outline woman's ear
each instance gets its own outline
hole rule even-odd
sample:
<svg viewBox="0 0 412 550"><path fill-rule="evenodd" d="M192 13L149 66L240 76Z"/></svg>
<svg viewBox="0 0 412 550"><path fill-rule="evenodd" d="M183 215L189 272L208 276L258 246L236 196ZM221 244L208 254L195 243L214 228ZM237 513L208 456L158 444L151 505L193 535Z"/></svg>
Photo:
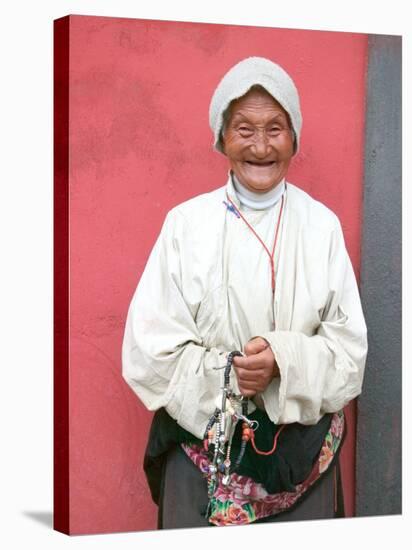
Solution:
<svg viewBox="0 0 412 550"><path fill-rule="evenodd" d="M221 149L223 154L226 155L225 148L225 140L223 135L223 131L221 131L220 135L220 139Z"/></svg>

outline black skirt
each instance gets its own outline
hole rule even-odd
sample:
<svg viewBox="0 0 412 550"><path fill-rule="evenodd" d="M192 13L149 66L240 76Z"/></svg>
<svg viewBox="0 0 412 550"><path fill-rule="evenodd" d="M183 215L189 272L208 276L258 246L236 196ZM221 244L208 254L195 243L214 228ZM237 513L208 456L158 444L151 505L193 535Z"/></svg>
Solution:
<svg viewBox="0 0 412 550"><path fill-rule="evenodd" d="M257 482L262 483L269 494L273 494L284 491L293 491L296 485L307 478L320 452L322 444L330 426L332 415L327 413L316 425L307 426L296 423L288 424L279 436L276 452L268 456L257 455L249 444L240 465L236 470L238 474L250 477ZM195 443L202 445L201 441L179 426L163 408L154 413L144 458L144 469L148 482L152 497L155 503L159 504L162 484L168 453L181 443ZM268 450L272 447L274 437L279 427L272 422L264 411L257 409L247 417L259 422L259 427L255 432L255 442L257 447L262 450ZM241 424L239 422L232 443L232 457L236 458L239 451L241 439Z"/></svg>
<svg viewBox="0 0 412 550"><path fill-rule="evenodd" d="M177 444L166 453L161 480L158 519L158 529L205 527L213 526L206 517L206 512L208 503L207 484L201 472ZM307 490L294 506L281 513L263 518L253 523L271 523L275 522L328 519L344 516L343 495L340 477L339 463L337 462L322 475L320 480Z"/></svg>

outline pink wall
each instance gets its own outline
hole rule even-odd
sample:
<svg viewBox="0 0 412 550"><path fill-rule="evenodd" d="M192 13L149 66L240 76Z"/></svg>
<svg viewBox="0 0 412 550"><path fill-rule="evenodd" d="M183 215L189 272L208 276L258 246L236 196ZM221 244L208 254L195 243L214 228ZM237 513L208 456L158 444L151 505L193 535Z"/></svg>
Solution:
<svg viewBox="0 0 412 550"><path fill-rule="evenodd" d="M156 507L151 501L142 470L142 457L151 416L121 378L121 344L128 305L165 215L172 206L192 196L225 184L227 163L224 157L212 151L212 136L208 126L208 107L212 92L223 73L238 60L251 55L268 56L282 65L293 77L300 92L304 123L301 150L292 166L289 179L332 208L342 220L348 248L358 274L360 257L363 134L367 35L153 21L114 18L70 16L70 179L69 184L70 246L70 533L90 533L156 529ZM354 513L354 442L355 406L349 407L349 432L344 451L345 500L349 515Z"/></svg>

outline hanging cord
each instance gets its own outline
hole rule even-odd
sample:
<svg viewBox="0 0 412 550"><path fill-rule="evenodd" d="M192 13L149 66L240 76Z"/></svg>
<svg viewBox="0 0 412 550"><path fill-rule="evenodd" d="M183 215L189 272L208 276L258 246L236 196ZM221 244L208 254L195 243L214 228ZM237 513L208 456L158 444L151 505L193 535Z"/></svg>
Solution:
<svg viewBox="0 0 412 550"><path fill-rule="evenodd" d="M281 199L281 204L278 218L275 230L275 235L273 247L271 253L264 242L251 225L246 219L233 202L226 193L227 199L230 203L233 210L237 216L241 218L256 237L262 245L269 257L271 268L271 278L272 292L274 295L275 291L276 280L275 273L274 256L278 235L284 204L284 193Z"/></svg>
<svg viewBox="0 0 412 550"><path fill-rule="evenodd" d="M213 426L216 422L218 420L219 414L219 410L220 409L216 408L214 413L211 418L210 418L205 430L203 438L203 446L206 451L208 451L209 445L209 441L211 436L210 432Z"/></svg>
<svg viewBox="0 0 412 550"><path fill-rule="evenodd" d="M244 422L242 425L242 436L241 445L238 457L237 458L234 465L233 470L236 470L239 466L244 455L246 448L248 440L248 438L244 437L244 432L245 426L250 427L248 423ZM243 417L247 417L248 407L248 403L249 399L247 398L243 398L242 401L242 413Z"/></svg>
<svg viewBox="0 0 412 550"><path fill-rule="evenodd" d="M272 455L275 451L277 447L278 438L280 434L285 427L285 425L281 425L276 434L275 434L273 446L271 450L269 451L262 451L257 448L255 443L254 436L254 431L252 430L251 429L250 440L253 448L256 453L263 456L268 456Z"/></svg>
<svg viewBox="0 0 412 550"><path fill-rule="evenodd" d="M234 357L239 356L243 356L242 352L237 351L234 351L230 352L227 358L227 362L224 373L224 387L227 388L229 387L230 379L230 374L233 362Z"/></svg>

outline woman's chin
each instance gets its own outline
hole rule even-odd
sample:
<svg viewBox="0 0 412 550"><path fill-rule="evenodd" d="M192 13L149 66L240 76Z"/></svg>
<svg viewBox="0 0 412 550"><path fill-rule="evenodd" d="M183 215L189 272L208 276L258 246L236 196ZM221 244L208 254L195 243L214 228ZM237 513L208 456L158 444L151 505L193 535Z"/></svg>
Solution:
<svg viewBox="0 0 412 550"><path fill-rule="evenodd" d="M247 189L253 192L260 193L264 193L269 191L275 188L279 184L281 180L277 178L275 180L271 179L265 180L245 180L247 181L240 180Z"/></svg>

